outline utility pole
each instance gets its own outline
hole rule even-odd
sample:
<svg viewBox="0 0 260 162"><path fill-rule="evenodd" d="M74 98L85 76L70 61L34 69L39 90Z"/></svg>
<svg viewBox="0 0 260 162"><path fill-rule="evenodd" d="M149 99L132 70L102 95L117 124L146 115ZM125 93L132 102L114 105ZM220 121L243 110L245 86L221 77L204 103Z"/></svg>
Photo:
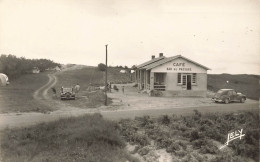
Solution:
<svg viewBox="0 0 260 162"><path fill-rule="evenodd" d="M105 45L106 47L106 65L105 78L105 104L107 107L107 88L108 90L107 83L107 46L109 45Z"/></svg>

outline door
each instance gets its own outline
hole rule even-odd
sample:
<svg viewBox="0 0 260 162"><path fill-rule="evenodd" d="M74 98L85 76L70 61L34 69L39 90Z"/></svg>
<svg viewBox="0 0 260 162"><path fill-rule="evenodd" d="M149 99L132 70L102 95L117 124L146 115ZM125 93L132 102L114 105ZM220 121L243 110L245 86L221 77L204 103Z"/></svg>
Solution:
<svg viewBox="0 0 260 162"><path fill-rule="evenodd" d="M187 75L187 90L191 90L191 75Z"/></svg>

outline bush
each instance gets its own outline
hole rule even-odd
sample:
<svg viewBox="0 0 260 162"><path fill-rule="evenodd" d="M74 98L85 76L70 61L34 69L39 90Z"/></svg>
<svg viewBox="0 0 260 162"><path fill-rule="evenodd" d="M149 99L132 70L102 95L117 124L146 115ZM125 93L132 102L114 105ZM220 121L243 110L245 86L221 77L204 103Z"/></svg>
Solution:
<svg viewBox="0 0 260 162"><path fill-rule="evenodd" d="M213 143L212 141L207 140L206 145L203 145L200 150L201 153L205 154L210 153L210 154L214 154L218 153L219 150L218 149Z"/></svg>
<svg viewBox="0 0 260 162"><path fill-rule="evenodd" d="M171 143L169 147L166 148L166 151L169 152L174 152L179 151L181 147L180 146L178 143L174 142L172 143Z"/></svg>
<svg viewBox="0 0 260 162"><path fill-rule="evenodd" d="M106 69L106 65L102 63L101 63L97 65L99 66L98 67L99 71L105 71Z"/></svg>
<svg viewBox="0 0 260 162"><path fill-rule="evenodd" d="M196 140L200 138L199 133L197 130L193 130L190 134L190 141L192 141Z"/></svg>
<svg viewBox="0 0 260 162"><path fill-rule="evenodd" d="M133 142L134 144L138 144L142 146L146 146L150 144L150 143L149 139L147 135L138 133L135 133L131 135L130 138L130 142Z"/></svg>
<svg viewBox="0 0 260 162"><path fill-rule="evenodd" d="M168 125L170 123L170 119L168 115L163 115L163 116L158 118L158 122L164 125Z"/></svg>
<svg viewBox="0 0 260 162"><path fill-rule="evenodd" d="M117 86L115 85L113 85L113 89L117 91L119 90Z"/></svg>
<svg viewBox="0 0 260 162"><path fill-rule="evenodd" d="M144 147L138 150L138 154L140 154L142 156L147 155L149 153L150 149L149 147Z"/></svg>

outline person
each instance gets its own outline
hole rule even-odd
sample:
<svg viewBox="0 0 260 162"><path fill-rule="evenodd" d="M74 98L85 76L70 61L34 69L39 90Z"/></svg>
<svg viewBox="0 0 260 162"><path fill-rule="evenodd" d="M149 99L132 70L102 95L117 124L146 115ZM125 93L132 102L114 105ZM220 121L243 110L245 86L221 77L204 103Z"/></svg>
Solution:
<svg viewBox="0 0 260 162"><path fill-rule="evenodd" d="M53 97L56 97L56 91L55 87L52 87L53 95Z"/></svg>
<svg viewBox="0 0 260 162"><path fill-rule="evenodd" d="M112 86L111 82L109 82L109 83L109 91L111 94Z"/></svg>
<svg viewBox="0 0 260 162"><path fill-rule="evenodd" d="M78 83L77 83L74 89L75 89L75 92L76 98L78 93L79 93L80 89L80 87Z"/></svg>
<svg viewBox="0 0 260 162"><path fill-rule="evenodd" d="M124 95L124 86L122 86L122 92Z"/></svg>

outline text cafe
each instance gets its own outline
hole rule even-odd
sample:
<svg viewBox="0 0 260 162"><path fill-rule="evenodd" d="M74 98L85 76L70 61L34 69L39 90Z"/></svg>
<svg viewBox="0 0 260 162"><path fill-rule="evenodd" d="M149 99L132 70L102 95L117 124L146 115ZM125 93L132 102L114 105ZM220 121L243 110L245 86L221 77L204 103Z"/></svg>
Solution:
<svg viewBox="0 0 260 162"><path fill-rule="evenodd" d="M139 90L157 90L162 91L164 96L201 96L205 97L207 90L207 70L211 70L209 68L187 58L180 55L175 56L171 57L166 57L162 55L164 54L160 52L159 57L152 56L152 59L144 63L137 66L136 73L136 81Z"/></svg>

